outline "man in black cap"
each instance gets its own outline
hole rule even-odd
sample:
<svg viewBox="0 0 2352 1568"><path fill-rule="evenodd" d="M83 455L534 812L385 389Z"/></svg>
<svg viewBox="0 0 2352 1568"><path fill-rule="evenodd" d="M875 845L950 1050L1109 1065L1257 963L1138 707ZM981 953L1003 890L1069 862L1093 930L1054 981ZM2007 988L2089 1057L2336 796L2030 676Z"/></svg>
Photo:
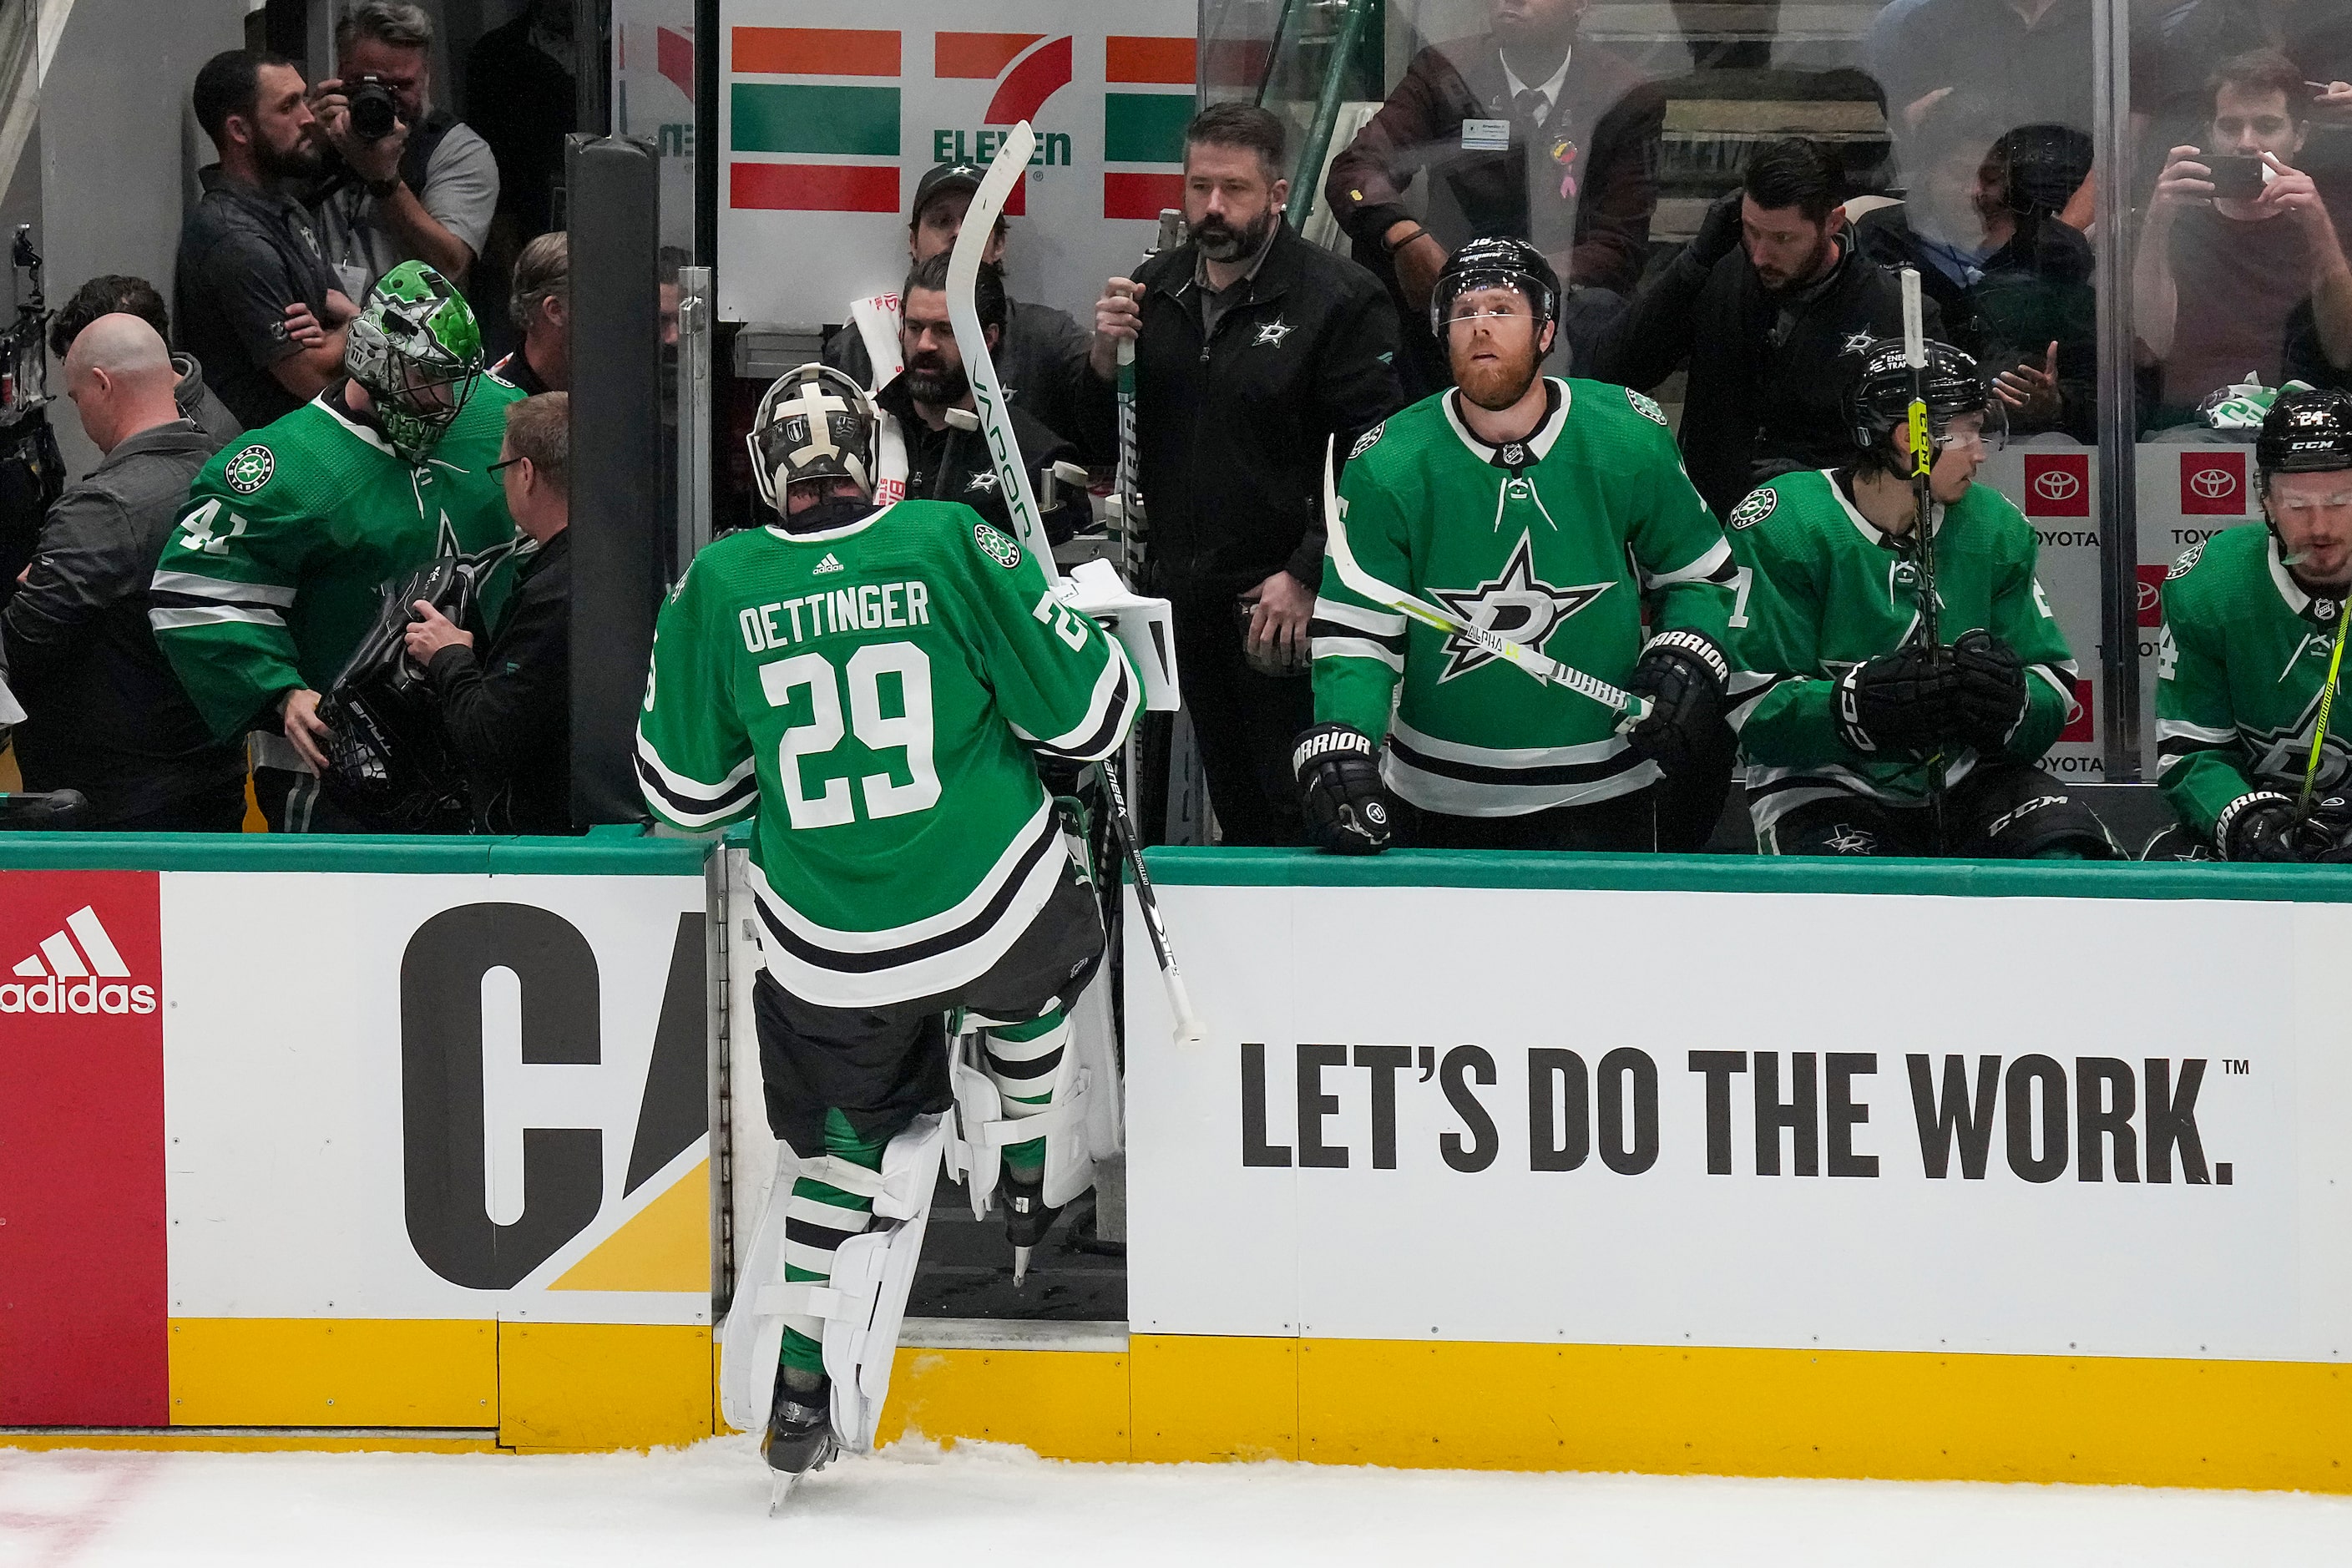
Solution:
<svg viewBox="0 0 2352 1568"><path fill-rule="evenodd" d="M1090 339L1068 313L1047 306L1012 300L1009 320L992 359L1009 403L1058 435L1076 436L1076 397L1085 373ZM898 374L898 299L891 292L853 302L850 320L824 344L824 362L847 373L870 390L877 391ZM931 169L919 183L910 213L908 244L910 266L951 250L986 169L975 163L944 163ZM1006 220L1000 215L983 258L1001 267L1006 240ZM877 359L887 361L877 375Z"/></svg>

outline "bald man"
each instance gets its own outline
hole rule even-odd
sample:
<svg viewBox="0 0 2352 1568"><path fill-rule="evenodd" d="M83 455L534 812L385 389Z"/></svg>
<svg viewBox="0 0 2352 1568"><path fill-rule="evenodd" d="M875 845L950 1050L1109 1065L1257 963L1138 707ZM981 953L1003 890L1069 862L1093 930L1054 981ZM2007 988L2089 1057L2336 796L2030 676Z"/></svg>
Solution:
<svg viewBox="0 0 2352 1568"><path fill-rule="evenodd" d="M220 444L180 414L175 399L177 374L163 340L139 316L116 313L100 316L76 336L66 357L66 392L103 460L89 475L66 490L45 517L34 557L0 616L0 646L9 683L28 716L12 733L26 789L79 789L90 802L89 826L147 831L236 831L242 822L244 760L241 749L215 742L153 641L149 610L169 614L170 584L155 575L155 564L192 481Z"/></svg>

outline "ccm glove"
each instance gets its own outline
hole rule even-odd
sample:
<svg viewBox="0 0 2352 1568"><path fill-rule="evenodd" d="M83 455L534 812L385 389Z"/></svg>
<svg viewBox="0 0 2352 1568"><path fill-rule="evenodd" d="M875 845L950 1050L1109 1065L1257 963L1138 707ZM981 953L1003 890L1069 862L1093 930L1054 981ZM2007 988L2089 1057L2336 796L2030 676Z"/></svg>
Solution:
<svg viewBox="0 0 2352 1568"><path fill-rule="evenodd" d="M2231 861L2282 863L2305 861L2315 858L2305 842L2305 825L2300 822L2293 802L2284 795L2269 792L2255 792L2238 798L2223 808L2216 823L2215 840L2224 858Z"/></svg>
<svg viewBox="0 0 2352 1568"><path fill-rule="evenodd" d="M1397 803L1383 785L1372 742L1368 735L1348 724L1324 722L1303 731L1294 745L1293 775L1299 788L1308 841L1328 853L1374 854L1391 846L1397 819Z"/></svg>
<svg viewBox="0 0 2352 1568"><path fill-rule="evenodd" d="M2000 754L2026 714L2028 700L2023 663L2012 648L1982 628L1969 631L1951 646L1951 659L1956 679L1954 695L1958 721L1957 737L1988 756Z"/></svg>
<svg viewBox="0 0 2352 1568"><path fill-rule="evenodd" d="M1728 754L1717 740L1723 729L1729 669L1726 657L1710 639L1697 633L1677 630L1659 633L1645 647L1626 685L1631 693L1650 700L1649 714L1623 731L1629 745L1643 758L1655 762L1664 774L1678 778L1691 773L1710 754Z"/></svg>
<svg viewBox="0 0 2352 1568"><path fill-rule="evenodd" d="M1850 668L1836 688L1836 724L1841 738L1853 750L1866 756L1925 756L1936 751L1958 727L1958 689L1959 681L1951 647L1940 645L1910 645Z"/></svg>

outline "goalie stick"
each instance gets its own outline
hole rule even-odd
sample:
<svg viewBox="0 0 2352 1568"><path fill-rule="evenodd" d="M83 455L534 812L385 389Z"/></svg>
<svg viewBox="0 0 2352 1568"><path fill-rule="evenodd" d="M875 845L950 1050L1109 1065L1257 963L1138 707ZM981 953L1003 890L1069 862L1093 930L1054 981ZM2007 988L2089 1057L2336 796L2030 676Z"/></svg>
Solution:
<svg viewBox="0 0 2352 1568"><path fill-rule="evenodd" d="M1507 661L1540 683L1564 687L1625 716L1619 727L1621 731L1648 716L1649 702L1598 678L1554 660L1537 649L1507 638L1370 575L1358 562L1348 539L1336 482L1336 436L1327 443L1323 503L1329 555L1340 579L1353 592L1378 605L1465 640Z"/></svg>
<svg viewBox="0 0 2352 1568"><path fill-rule="evenodd" d="M1033 127L1024 120L1006 133L966 213L950 260L948 282L950 315L1003 497L1021 536L1020 542L1034 555L1057 599L1064 597L1065 579L1049 543L1012 428L1009 411L976 309L975 286L982 255L1014 183L1024 176L1037 142ZM1178 1044L1205 1043L1206 1036L1178 970L1140 850L1139 841L1113 760L1097 763L1122 852L1134 880L1170 1004Z"/></svg>

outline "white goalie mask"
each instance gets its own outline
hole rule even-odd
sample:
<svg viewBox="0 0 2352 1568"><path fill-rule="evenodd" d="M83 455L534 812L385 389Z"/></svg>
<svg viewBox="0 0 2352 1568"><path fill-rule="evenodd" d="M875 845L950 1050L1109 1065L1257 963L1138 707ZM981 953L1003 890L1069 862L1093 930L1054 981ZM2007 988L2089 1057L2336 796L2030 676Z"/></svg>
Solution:
<svg viewBox="0 0 2352 1568"><path fill-rule="evenodd" d="M784 374L771 385L761 398L747 442L761 498L772 509L782 511L791 484L846 477L869 499L874 494L876 442L878 416L866 393L845 373L814 362Z"/></svg>

